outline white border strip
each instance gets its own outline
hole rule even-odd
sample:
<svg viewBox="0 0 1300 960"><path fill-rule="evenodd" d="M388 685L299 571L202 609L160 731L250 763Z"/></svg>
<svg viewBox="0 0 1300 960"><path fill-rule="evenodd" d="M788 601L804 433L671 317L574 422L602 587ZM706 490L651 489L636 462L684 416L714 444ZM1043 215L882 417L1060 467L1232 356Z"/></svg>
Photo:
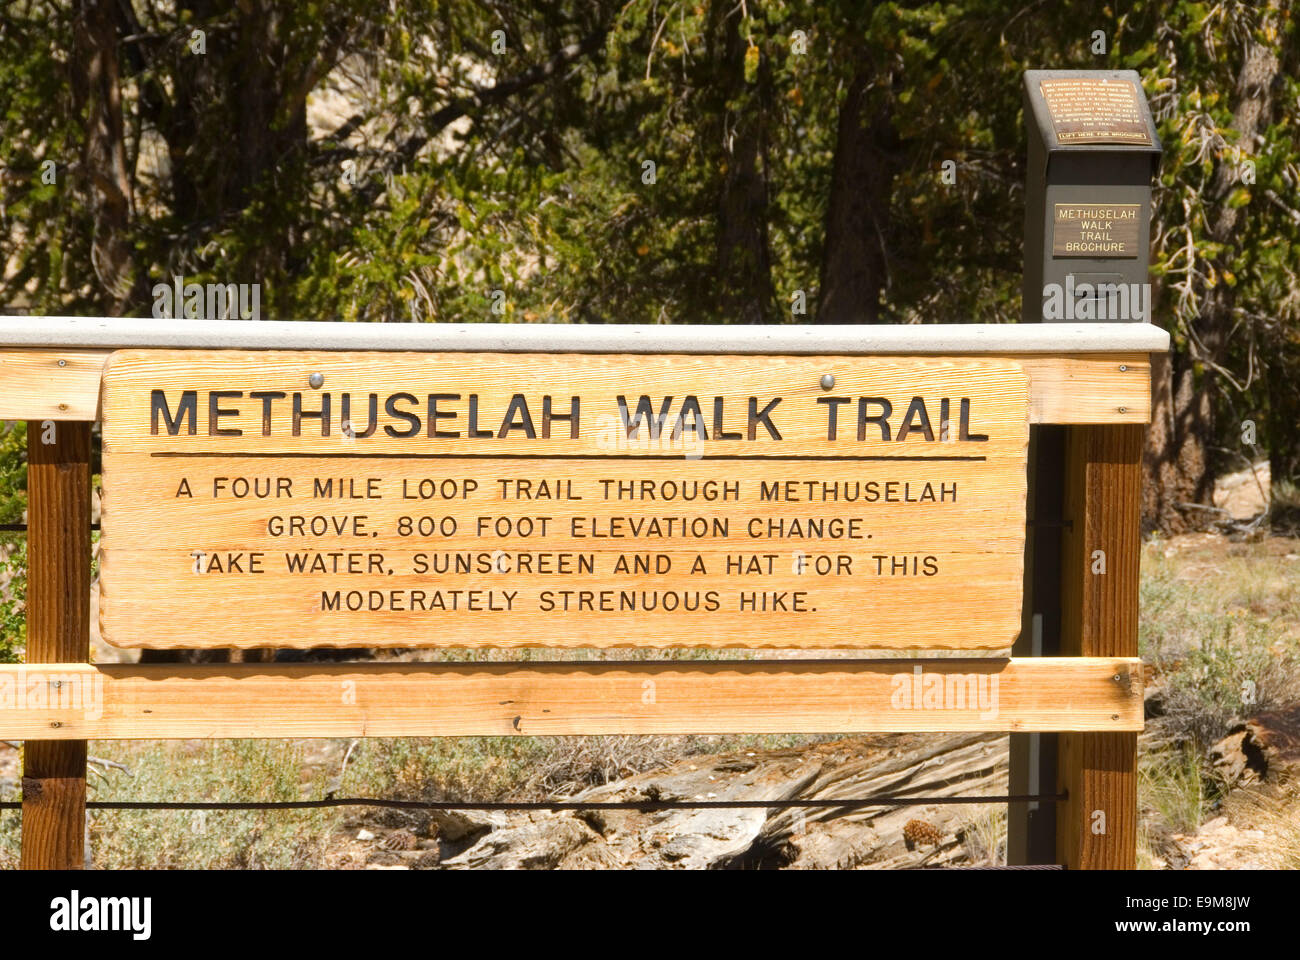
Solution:
<svg viewBox="0 0 1300 960"><path fill-rule="evenodd" d="M1148 323L874 325L635 325L375 323L185 320L128 318L0 316L0 347L35 347L73 349L164 348L219 349L274 349L582 353L788 354L873 354L1140 353L1167 352L1169 333Z"/></svg>

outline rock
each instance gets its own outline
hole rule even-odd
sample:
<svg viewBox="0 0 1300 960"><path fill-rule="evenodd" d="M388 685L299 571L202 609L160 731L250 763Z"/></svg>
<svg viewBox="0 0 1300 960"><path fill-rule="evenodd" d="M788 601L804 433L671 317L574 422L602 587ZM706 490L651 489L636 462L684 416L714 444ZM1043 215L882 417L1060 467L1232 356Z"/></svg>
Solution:
<svg viewBox="0 0 1300 960"><path fill-rule="evenodd" d="M1213 495L1213 505L1226 511L1231 518L1237 520L1249 520L1268 509L1270 503L1271 483L1270 463L1265 460L1238 471L1221 476L1216 480Z"/></svg>
<svg viewBox="0 0 1300 960"><path fill-rule="evenodd" d="M375 834L368 829L362 828L356 836L356 840L364 842L373 841L375 838Z"/></svg>
<svg viewBox="0 0 1300 960"><path fill-rule="evenodd" d="M430 815L438 836L452 842L460 841L478 834L503 827L509 823L510 814L499 811L450 810L434 810Z"/></svg>
<svg viewBox="0 0 1300 960"><path fill-rule="evenodd" d="M492 831L467 850L443 862L443 866L453 869L552 869L577 848L600 837L585 823L568 815L534 814L503 828Z"/></svg>
<svg viewBox="0 0 1300 960"><path fill-rule="evenodd" d="M1173 839L1188 857L1186 869L1199 870L1244 869L1261 869L1265 867L1259 851L1270 842L1265 831L1251 829L1243 830L1231 824L1224 815L1204 822L1193 835L1175 834Z"/></svg>
<svg viewBox="0 0 1300 960"><path fill-rule="evenodd" d="M1153 719L1164 715L1167 686L1164 676L1156 675L1149 665L1144 664L1144 682L1143 689L1144 719Z"/></svg>

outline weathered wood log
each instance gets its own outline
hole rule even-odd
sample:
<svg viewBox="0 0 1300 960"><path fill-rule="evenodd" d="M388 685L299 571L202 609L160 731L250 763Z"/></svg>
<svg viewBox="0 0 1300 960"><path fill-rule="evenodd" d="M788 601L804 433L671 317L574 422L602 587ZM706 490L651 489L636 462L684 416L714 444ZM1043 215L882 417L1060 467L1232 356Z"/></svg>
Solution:
<svg viewBox="0 0 1300 960"><path fill-rule="evenodd" d="M728 809L497 814L476 821L483 834L469 848L442 863L448 869L549 868L612 868L667 869L902 867L973 862L986 847L996 847L1003 806L929 805L866 808ZM691 757L670 767L583 791L573 801L858 799L879 795L921 797L1005 794L1007 787L1007 736L994 734L902 735L842 740L796 749ZM936 837L938 842L914 842L903 835L911 820L924 825L912 829L913 836ZM473 832L469 819L457 818L461 837Z"/></svg>
<svg viewBox="0 0 1300 960"><path fill-rule="evenodd" d="M1300 775L1300 704L1294 705L1260 714L1231 731L1210 749L1210 758L1230 785L1242 785L1264 780L1278 780Z"/></svg>

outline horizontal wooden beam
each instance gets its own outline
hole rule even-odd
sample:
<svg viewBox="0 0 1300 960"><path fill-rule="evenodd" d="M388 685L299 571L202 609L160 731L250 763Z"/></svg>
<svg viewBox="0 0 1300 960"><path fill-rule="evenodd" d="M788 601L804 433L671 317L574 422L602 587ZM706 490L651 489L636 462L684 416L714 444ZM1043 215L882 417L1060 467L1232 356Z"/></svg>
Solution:
<svg viewBox="0 0 1300 960"><path fill-rule="evenodd" d="M82 317L0 316L0 349L27 347L50 349L269 349L426 351L431 352L649 353L781 355L939 355L1130 353L1167 352L1170 334L1155 325L1136 322L1086 322L1039 324L776 324L772 325L496 323L365 323Z"/></svg>
<svg viewBox="0 0 1300 960"><path fill-rule="evenodd" d="M0 420L14 421L27 420L97 421L99 417L100 381L110 351L64 350L10 350L0 351Z"/></svg>
<svg viewBox="0 0 1300 960"><path fill-rule="evenodd" d="M1030 418L1033 423L1081 424L1148 423L1151 415L1150 358L1148 353L1095 352L1054 355L1034 353L1009 353L1004 356L1021 363L1030 377ZM110 351L102 350L0 348L0 420L98 420L101 373ZM965 355L971 351L952 351Z"/></svg>
<svg viewBox="0 0 1300 960"><path fill-rule="evenodd" d="M1019 354L1008 357L1021 363L1030 379L1030 422L1037 424L1146 424L1151 420L1151 371L1149 354L1099 354L1048 356Z"/></svg>
<svg viewBox="0 0 1300 960"><path fill-rule="evenodd" d="M968 659L732 661L230 665L0 665L0 739L141 739L731 733L801 733L997 731L1138 731L1143 721L1140 661L1135 658Z"/></svg>

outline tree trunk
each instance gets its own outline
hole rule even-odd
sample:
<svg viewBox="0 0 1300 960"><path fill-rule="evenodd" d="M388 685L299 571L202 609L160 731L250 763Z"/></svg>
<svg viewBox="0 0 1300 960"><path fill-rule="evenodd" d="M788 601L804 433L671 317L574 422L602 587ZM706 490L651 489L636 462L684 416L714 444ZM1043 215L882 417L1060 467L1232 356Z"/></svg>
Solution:
<svg viewBox="0 0 1300 960"><path fill-rule="evenodd" d="M879 317L881 295L888 285L887 239L893 180L899 167L901 142L892 124L893 90L874 91L876 76L871 67L863 67L852 81L839 113L837 139L827 213L817 323L876 323Z"/></svg>
<svg viewBox="0 0 1300 960"><path fill-rule="evenodd" d="M159 109L158 124L168 148L173 211L178 222L207 229L222 229L230 218L254 203L259 189L270 189L269 178L287 171L291 163L305 155L307 141L306 96L311 91L300 70L291 64L284 34L288 30L274 4L258 1L239 4L233 45L208 36L205 54L193 53L186 35L170 71L173 91L168 103ZM263 282L287 262L293 246L292 237L269 235L262 237L242 262L222 265L241 274L224 277L226 282ZM194 23L205 23L215 15L208 0L192 0L181 5ZM224 151L228 161L213 164L213 152Z"/></svg>
<svg viewBox="0 0 1300 960"><path fill-rule="evenodd" d="M1190 325L1193 336L1186 351L1172 351L1168 360L1153 367L1153 419L1144 456L1143 528L1175 532L1202 527L1214 512L1197 507L1211 507L1215 477L1209 448L1215 437L1214 400L1221 381L1214 367L1223 362L1233 324L1235 297L1233 288L1221 279L1241 243L1234 240L1244 209L1230 207L1227 202L1238 185L1238 167L1231 155L1221 157L1209 190L1208 205L1212 211L1211 239L1230 248L1208 264L1221 280L1201 290L1201 309ZM1238 77L1233 123L1243 153L1254 152L1256 139L1269 124L1272 85L1280 69L1278 58L1269 47L1251 41Z"/></svg>
<svg viewBox="0 0 1300 960"><path fill-rule="evenodd" d="M1186 504L1210 504L1213 491L1213 481L1207 461L1208 425L1211 420L1211 396L1203 384L1197 384L1193 362L1185 352L1173 352L1167 357L1154 356L1152 366L1153 400L1152 421L1147 434L1143 461L1142 516L1143 532L1159 531L1177 533L1205 524L1211 513L1190 508Z"/></svg>
<svg viewBox="0 0 1300 960"><path fill-rule="evenodd" d="M72 100L83 121L85 135L80 159L94 224L92 263L103 297L103 309L111 316L120 315L135 286L135 271L128 236L132 205L132 183L127 167L117 53L117 26L114 15L114 5L107 0L79 0L73 26L74 48L70 65Z"/></svg>
<svg viewBox="0 0 1300 960"><path fill-rule="evenodd" d="M752 83L746 78L746 54L750 44L740 31L740 9L731 4L714 2L715 31L720 31L724 104L721 111L719 136L724 166L718 206L717 253L717 281L720 294L719 308L726 319L754 324L775 318L767 221L768 201L766 125L770 82L767 65L760 59L757 75Z"/></svg>
<svg viewBox="0 0 1300 960"><path fill-rule="evenodd" d="M1300 482L1300 444L1296 435L1300 420L1300 385L1289 381L1289 375L1300 369L1300 349L1280 335L1271 346L1267 390L1269 407L1267 413L1271 481L1275 484L1281 481Z"/></svg>

